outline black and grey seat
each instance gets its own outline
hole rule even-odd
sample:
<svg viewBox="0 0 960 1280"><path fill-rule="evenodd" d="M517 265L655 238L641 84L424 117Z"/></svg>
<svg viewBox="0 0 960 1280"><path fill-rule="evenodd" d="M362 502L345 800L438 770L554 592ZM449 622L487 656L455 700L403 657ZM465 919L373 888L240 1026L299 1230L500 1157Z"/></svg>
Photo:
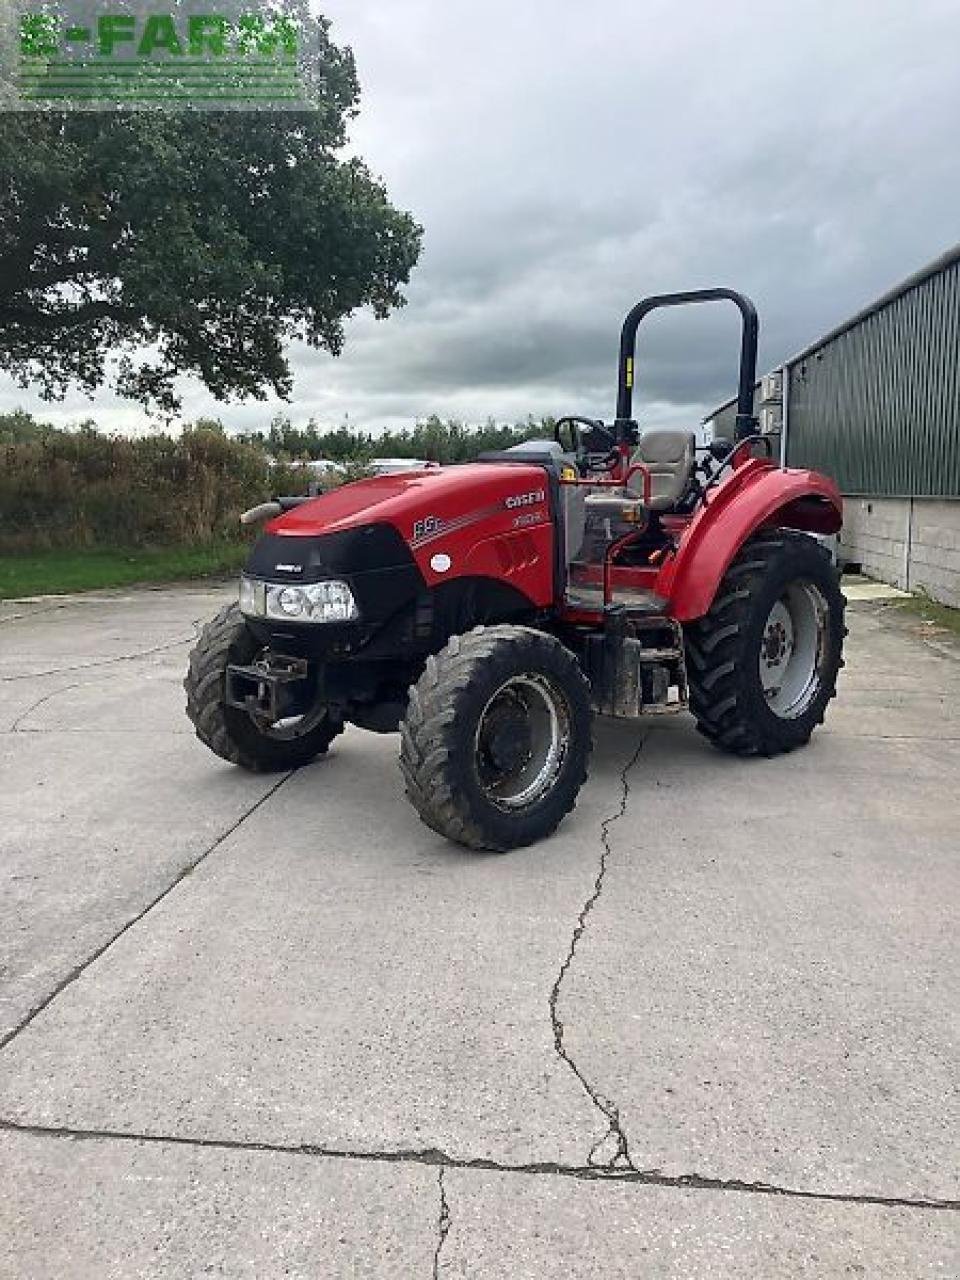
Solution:
<svg viewBox="0 0 960 1280"><path fill-rule="evenodd" d="M643 464L649 473L650 493L646 506L649 510L659 512L672 510L684 495L688 487L695 459L696 440L693 432L677 430L657 430L647 432L642 436L630 463ZM628 481L626 488L642 498L643 492L643 473L636 473Z"/></svg>
<svg viewBox="0 0 960 1280"><path fill-rule="evenodd" d="M649 498L644 502L644 472L635 472L621 488L590 494L586 500L588 514L608 516L635 523L645 520L649 512L659 513L672 510L682 498L688 487L695 459L695 433L684 431L659 430L645 433L631 459L631 464L642 464L649 476Z"/></svg>

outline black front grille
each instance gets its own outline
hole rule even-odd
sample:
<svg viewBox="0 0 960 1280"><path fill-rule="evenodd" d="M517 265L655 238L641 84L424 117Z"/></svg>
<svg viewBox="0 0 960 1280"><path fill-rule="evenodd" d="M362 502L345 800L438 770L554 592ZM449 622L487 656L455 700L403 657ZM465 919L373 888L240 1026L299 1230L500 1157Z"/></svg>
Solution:
<svg viewBox="0 0 960 1280"><path fill-rule="evenodd" d="M383 524L370 524L359 528L326 534L306 536L263 535L254 546L247 563L247 574L270 581L309 582L331 577L347 578L353 575L405 567L415 567L410 550L394 526Z"/></svg>

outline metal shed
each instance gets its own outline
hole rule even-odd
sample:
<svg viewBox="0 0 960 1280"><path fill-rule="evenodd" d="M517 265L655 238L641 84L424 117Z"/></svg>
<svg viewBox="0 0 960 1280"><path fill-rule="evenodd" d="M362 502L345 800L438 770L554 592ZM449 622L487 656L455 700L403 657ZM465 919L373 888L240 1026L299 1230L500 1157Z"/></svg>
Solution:
<svg viewBox="0 0 960 1280"><path fill-rule="evenodd" d="M873 575L907 589L922 588L938 599L960 607L960 244L787 361L777 383L777 401L764 400L759 383L755 404L768 430L782 430L785 460L789 466L810 466L834 476L847 499L841 553ZM729 402L704 419L717 436L731 435L735 405Z"/></svg>

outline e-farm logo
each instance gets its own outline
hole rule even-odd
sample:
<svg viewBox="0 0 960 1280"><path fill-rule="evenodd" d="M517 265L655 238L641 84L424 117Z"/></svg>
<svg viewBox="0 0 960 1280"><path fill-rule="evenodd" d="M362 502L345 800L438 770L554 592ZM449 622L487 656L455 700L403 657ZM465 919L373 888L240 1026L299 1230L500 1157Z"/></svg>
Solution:
<svg viewBox="0 0 960 1280"><path fill-rule="evenodd" d="M253 0L224 12L222 3L189 9L177 0L166 0L173 12L141 6L131 13L131 6L100 8L86 0L60 0L55 9L25 4L19 13L17 95L22 105L103 110L115 106L149 104L216 109L290 106L300 109L307 105L299 74L304 32L288 14L266 5L259 12Z"/></svg>

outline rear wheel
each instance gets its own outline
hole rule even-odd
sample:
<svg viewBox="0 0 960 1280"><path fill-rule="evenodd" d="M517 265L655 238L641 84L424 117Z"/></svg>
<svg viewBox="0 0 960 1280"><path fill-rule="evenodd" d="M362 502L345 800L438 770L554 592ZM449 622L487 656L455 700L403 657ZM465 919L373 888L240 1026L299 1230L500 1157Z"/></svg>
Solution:
<svg viewBox="0 0 960 1280"><path fill-rule="evenodd" d="M259 645L249 630L237 605L233 604L223 609L203 628L196 646L191 652L184 686L187 696L187 714L194 725L198 738L221 758L254 772L282 771L304 765L324 752L343 726L323 714L298 717L272 725L225 703L225 679L227 664L249 665L257 656Z"/></svg>
<svg viewBox="0 0 960 1280"><path fill-rule="evenodd" d="M467 847L500 851L532 843L552 833L572 807L584 779L591 745L590 689L575 658L556 638L526 627L494 626L455 636L439 654L428 659L423 675L411 689L406 717L402 724L400 761L408 796L424 822L440 834Z"/></svg>
<svg viewBox="0 0 960 1280"><path fill-rule="evenodd" d="M806 743L815 727L823 721L828 702L834 695L842 657L844 598L828 551L813 538L799 533L779 530L759 535L745 545L729 567L708 614L685 629L691 709L701 731L716 747L741 755L774 755Z"/></svg>

